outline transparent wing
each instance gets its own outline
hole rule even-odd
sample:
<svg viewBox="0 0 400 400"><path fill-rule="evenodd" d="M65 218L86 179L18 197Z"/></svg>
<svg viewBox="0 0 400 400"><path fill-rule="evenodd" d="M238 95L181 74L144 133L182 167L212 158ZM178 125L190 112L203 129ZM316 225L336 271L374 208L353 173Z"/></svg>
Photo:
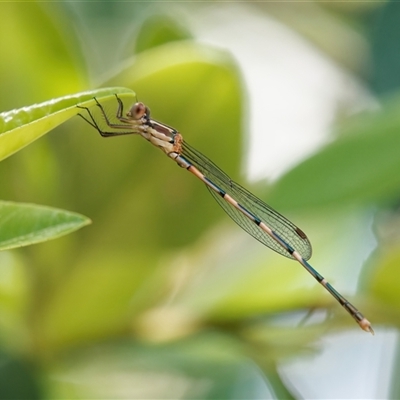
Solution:
<svg viewBox="0 0 400 400"><path fill-rule="evenodd" d="M295 225L264 202L252 194L237 183L233 181L220 169L210 160L202 154L184 142L183 147L182 155L204 174L209 179L228 194L249 211L256 216L281 237L306 260L310 259L312 252L311 245L306 235ZM207 186L211 194L230 217L243 229L256 239L278 253L289 258L293 258L287 251L253 222L215 192Z"/></svg>

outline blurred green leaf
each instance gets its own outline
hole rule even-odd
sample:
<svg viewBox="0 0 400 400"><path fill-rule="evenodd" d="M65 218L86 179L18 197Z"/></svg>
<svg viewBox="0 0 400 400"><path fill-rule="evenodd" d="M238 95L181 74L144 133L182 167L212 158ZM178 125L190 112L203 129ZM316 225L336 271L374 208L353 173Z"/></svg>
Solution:
<svg viewBox="0 0 400 400"><path fill-rule="evenodd" d="M105 84L110 85L120 84L134 88L140 100L150 107L152 118L167 124L180 131L186 141L192 144L216 162L234 178L238 176L242 140L241 135L242 108L240 76L233 59L226 53L197 43L173 42L140 53L119 73ZM179 168L159 151L137 137L125 137L107 144L107 148L98 159L98 164L92 166L91 176L96 174L101 182L94 180L84 199L107 198L109 207L102 215L107 224L100 229L120 232L119 245L131 249L133 245L140 249L144 246L154 252L183 246L191 242L223 215L203 185ZM109 169L110 161L123 171L118 191L110 195L105 193L105 181L114 186L116 172ZM182 236L182 224L177 222L178 210L180 216L190 217L190 224L185 224L185 234ZM102 242L116 242L110 235L106 240L103 235ZM118 152L118 159L112 162L112 151ZM116 113L115 103L109 113ZM79 175L86 168L82 165L79 169ZM89 135L85 135L85 139L89 140ZM87 156L82 161L86 163Z"/></svg>
<svg viewBox="0 0 400 400"><path fill-rule="evenodd" d="M123 88L105 88L62 97L19 109L0 113L0 160L5 158L16 152L73 116L77 115L81 110L75 106L78 104L85 107L89 107L96 103L92 97L96 97L100 100L110 98L116 93L134 98L135 94L131 90Z"/></svg>
<svg viewBox="0 0 400 400"><path fill-rule="evenodd" d="M400 250L398 245L384 246L379 253L374 258L374 270L371 272L372 276L369 283L370 289L375 297L381 302L394 310L400 315L399 311L400 307L400 295L398 282L400 278L400 271L399 267L400 263Z"/></svg>
<svg viewBox="0 0 400 400"><path fill-rule="evenodd" d="M132 320L138 311L149 306L149 301L155 301L161 294L162 282L157 281L158 285L151 281L151 276L155 274L148 256L139 254L125 256L116 252L112 253L109 249L99 250L93 254L88 254L75 265L73 271L65 278L62 286L43 307L40 318L40 331L36 339L50 354L68 347L75 343L88 341L120 334L128 330Z"/></svg>
<svg viewBox="0 0 400 400"><path fill-rule="evenodd" d="M191 39L192 37L189 31L178 22L176 18L171 18L165 15L151 15L142 25L136 39L135 53L139 53L146 50L174 41Z"/></svg>
<svg viewBox="0 0 400 400"><path fill-rule="evenodd" d="M84 90L87 84L84 58L80 50L82 38L79 38L71 24L72 16L68 7L62 3L55 4L32 1L24 3L1 1L0 6L0 12L2 19L0 26L0 45L2 62L0 64L0 85L2 92L0 100L0 109L7 107L13 108L51 98Z"/></svg>
<svg viewBox="0 0 400 400"><path fill-rule="evenodd" d="M280 208L300 209L311 210L316 207L333 206L337 207L352 204L366 204L390 201L398 196L400 185L400 159L399 155L400 141L400 103L398 99L393 99L376 112L366 112L345 123L339 128L337 138L331 143L290 171L279 180L273 187L268 199L271 204L279 204Z"/></svg>
<svg viewBox="0 0 400 400"><path fill-rule="evenodd" d="M33 400L38 400L43 398L42 389L38 379L37 372L32 364L23 359L19 359L2 351L0 353L0 399L5 400L22 400L26 399Z"/></svg>
<svg viewBox="0 0 400 400"><path fill-rule="evenodd" d="M33 244L56 238L76 230L90 223L89 219L81 215L65 211L42 206L0 201L0 250L9 249Z"/></svg>
<svg viewBox="0 0 400 400"><path fill-rule="evenodd" d="M176 342L155 345L126 340L92 347L71 355L68 360L54 376L53 382L57 382L58 386L52 394L52 398L71 398L78 387L83 397L100 399L120 397L134 399L142 398L167 399L181 398L188 399L252 399L265 398L269 392L261 372L246 355L246 350L242 343L232 336L214 331L202 333L190 338ZM115 379L123 375L126 379Z"/></svg>
<svg viewBox="0 0 400 400"><path fill-rule="evenodd" d="M361 29L347 15L335 12L331 12L330 8L337 8L344 4L343 8L354 5L360 9L369 9L372 7L379 7L380 2L319 2L304 2L296 1L288 3L286 2L259 2L251 3L256 7L268 12L264 15L268 17L272 16L294 31L298 32L300 37L306 40L339 65L343 66L347 70L355 71L358 73L364 69L365 60L368 56L368 47L366 41L359 31Z"/></svg>
<svg viewBox="0 0 400 400"><path fill-rule="evenodd" d="M383 6L381 12L376 16L371 33L371 51L372 55L371 78L371 83L372 89L379 94L386 94L394 92L400 88L400 76L399 72L400 66L400 51L399 47L400 37L400 3L397 1L387 1Z"/></svg>
<svg viewBox="0 0 400 400"><path fill-rule="evenodd" d="M400 278L399 266L400 260L400 255L399 242L395 240L391 243L390 239L387 244L383 244L377 248L371 257L368 263L367 275L368 279L365 283L366 288L369 294L369 300L366 304L370 304L369 318L376 324L380 324L382 326L400 328L400 298L398 282Z"/></svg>
<svg viewBox="0 0 400 400"><path fill-rule="evenodd" d="M32 304L32 269L28 259L23 256L17 251L0 251L0 341L3 347L11 351L16 351L21 355L27 351L31 344L28 331L26 324L26 316L29 311Z"/></svg>

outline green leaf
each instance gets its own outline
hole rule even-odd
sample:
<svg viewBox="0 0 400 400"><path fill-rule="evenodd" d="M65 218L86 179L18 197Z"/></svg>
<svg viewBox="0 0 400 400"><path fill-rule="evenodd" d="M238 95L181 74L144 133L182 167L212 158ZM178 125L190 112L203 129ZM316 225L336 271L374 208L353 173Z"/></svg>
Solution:
<svg viewBox="0 0 400 400"><path fill-rule="evenodd" d="M379 324L398 328L400 325L400 294L398 288L398 283L400 276L399 266L400 258L399 239L395 229L398 225L397 221L398 217L394 214L388 214L392 221L385 226L381 223L378 237L380 246L374 252L368 261L368 266L366 276L363 283L367 293L371 294L369 299L371 312L370 319L375 321Z"/></svg>
<svg viewBox="0 0 400 400"><path fill-rule="evenodd" d="M107 84L111 86L117 84L134 88L139 97L150 109L153 118L177 129L186 141L210 158L235 180L239 175L242 140L241 136L242 118L241 82L234 60L225 52L203 45L182 41L177 41L153 48L137 55L131 63ZM116 230L124 237L119 239L119 246L126 241L129 248L148 246L152 249L169 249L191 243L219 218L225 217L204 186L153 147L137 138L127 137L115 141L128 143L118 149L118 160L112 164L118 165L123 156L130 160L124 169L133 173L126 174L125 188L119 187L119 196L113 195L112 207L107 222L107 229ZM102 160L101 165L97 165L95 171L101 178L101 185L95 184L104 190L105 175L111 175L110 160L107 164ZM186 224L183 236L181 223L177 223L177 209L182 217L190 218L190 224ZM115 182L116 171L112 171L111 182ZM132 230L132 224L141 228ZM96 198L106 196L96 194ZM99 189L94 188L90 195ZM110 241L116 239L109 235ZM132 208L132 204L141 205ZM161 208L160 199L164 200Z"/></svg>
<svg viewBox="0 0 400 400"><path fill-rule="evenodd" d="M385 246L382 250L377 253L373 259L374 268L371 274L371 279L369 279L369 287L375 298L387 307L392 308L397 314L396 318L393 318L393 314L390 315L390 319L393 323L400 324L399 316L400 294L398 288L398 282L400 278L400 272L398 267L400 260L400 250L398 246L398 242L394 242L391 246Z"/></svg>
<svg viewBox="0 0 400 400"><path fill-rule="evenodd" d="M53 208L29 204L21 204L10 202L0 201L0 250L4 250L24 246L41 242L56 238L76 230L90 223L89 219L82 215Z"/></svg>
<svg viewBox="0 0 400 400"><path fill-rule="evenodd" d="M88 84L85 71L86 65L85 58L82 53L81 38L75 29L71 29L71 24L77 25L77 22L71 22L75 16L67 3L61 4L42 3L34 1L26 3L0 1L1 13L3 17L0 26L0 48L1 56L0 71L2 95L0 99L0 110L20 107L26 104L32 104L39 101L85 90ZM16 51L16 49L24 49L24 51Z"/></svg>
<svg viewBox="0 0 400 400"><path fill-rule="evenodd" d="M146 50L174 41L185 40L191 39L191 34L174 18L164 15L153 15L144 22L136 38L135 53L139 53Z"/></svg>
<svg viewBox="0 0 400 400"><path fill-rule="evenodd" d="M376 112L363 113L340 127L337 139L285 175L274 187L267 201L279 208L296 209L312 209L316 207L350 205L365 205L389 201L398 196L400 184L400 158L397 153L400 146L400 100L393 99Z"/></svg>
<svg viewBox="0 0 400 400"><path fill-rule="evenodd" d="M61 287L51 297L42 311L40 326L40 334L37 338L38 342L50 351L55 351L67 347L72 343L79 343L83 338L97 340L101 337L112 336L127 329L133 314L145 306L149 296L153 299L159 295L153 291L154 285L149 277L154 276L148 256L135 254L124 256L116 252L110 253L106 246L99 246L96 254L92 252L76 263Z"/></svg>
<svg viewBox="0 0 400 400"><path fill-rule="evenodd" d="M7 399L11 400L15 399L26 399L37 400L42 399L43 394L40 385L37 372L33 364L21 358L12 355L3 350L0 350L0 399Z"/></svg>
<svg viewBox="0 0 400 400"><path fill-rule="evenodd" d="M393 1L388 1L383 7L378 18L376 18L376 22L371 30L371 51L372 59L371 72L371 85L374 91L380 94L393 92L400 89L400 77L399 73L400 63L400 54L398 50L398 45L400 38L400 26L398 22L400 17L400 3Z"/></svg>
<svg viewBox="0 0 400 400"><path fill-rule="evenodd" d="M76 107L77 104L87 107L94 106L93 96L104 101L113 97L116 92L123 98L128 97L135 98L135 93L129 89L115 87L83 92L54 99L41 103L1 113L0 116L0 160L6 158L40 137L54 128L80 112L79 108Z"/></svg>

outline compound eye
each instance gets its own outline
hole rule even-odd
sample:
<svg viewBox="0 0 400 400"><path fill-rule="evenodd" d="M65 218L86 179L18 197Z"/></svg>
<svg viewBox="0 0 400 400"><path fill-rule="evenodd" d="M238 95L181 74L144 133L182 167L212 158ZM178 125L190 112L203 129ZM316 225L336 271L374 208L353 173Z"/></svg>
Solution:
<svg viewBox="0 0 400 400"><path fill-rule="evenodd" d="M147 112L147 108L143 103L139 102L138 102L134 104L128 112L127 115L128 116L136 120L138 120L142 118Z"/></svg>

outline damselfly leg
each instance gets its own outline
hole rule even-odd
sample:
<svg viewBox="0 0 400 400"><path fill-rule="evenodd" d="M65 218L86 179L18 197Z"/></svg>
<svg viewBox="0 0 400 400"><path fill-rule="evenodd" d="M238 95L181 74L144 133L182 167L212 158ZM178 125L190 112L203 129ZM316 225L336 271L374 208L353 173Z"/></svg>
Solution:
<svg viewBox="0 0 400 400"><path fill-rule="evenodd" d="M115 131L107 131L102 129L99 122L98 122L93 113L88 107L78 106L77 107L86 111L90 119L89 119L80 113L78 115L82 118L99 132L102 137L108 137L126 135L138 133L134 129L132 121L128 119L123 116L123 112L124 106L122 101L116 94L115 96L118 103L118 108L115 117L117 120L123 122L122 124L116 123L111 122L102 104L101 105L95 97L94 100L100 112L102 120L104 121L105 126L117 130ZM117 131L121 129L124 129L126 131Z"/></svg>

